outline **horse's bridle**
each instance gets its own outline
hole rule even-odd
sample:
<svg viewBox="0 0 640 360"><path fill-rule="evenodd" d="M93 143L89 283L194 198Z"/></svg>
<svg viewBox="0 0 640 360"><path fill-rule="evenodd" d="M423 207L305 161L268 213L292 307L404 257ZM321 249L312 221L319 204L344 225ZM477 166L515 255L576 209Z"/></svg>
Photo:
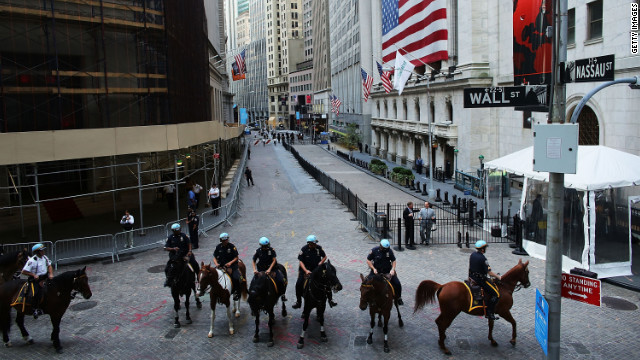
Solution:
<svg viewBox="0 0 640 360"><path fill-rule="evenodd" d="M76 290L74 286L75 286L77 280L84 277L87 277L86 273L76 277L74 277L72 284L72 290L73 290L70 294L70 298L73 299L75 299L76 295L80 292L81 292L80 290Z"/></svg>
<svg viewBox="0 0 640 360"><path fill-rule="evenodd" d="M376 308L381 309L381 308L386 306L390 301L393 301L393 297L389 298L383 303L380 305L377 304L375 300L375 296L370 296L368 297L371 299L367 299L368 306L369 304L370 309ZM374 289L375 289L372 283L370 284L363 284L365 283L361 284L361 287L370 287ZM384 291L385 289L385 292L389 285L390 286L387 280L383 278L384 282L385 282L385 286ZM374 299L372 301L371 298L372 298Z"/></svg>

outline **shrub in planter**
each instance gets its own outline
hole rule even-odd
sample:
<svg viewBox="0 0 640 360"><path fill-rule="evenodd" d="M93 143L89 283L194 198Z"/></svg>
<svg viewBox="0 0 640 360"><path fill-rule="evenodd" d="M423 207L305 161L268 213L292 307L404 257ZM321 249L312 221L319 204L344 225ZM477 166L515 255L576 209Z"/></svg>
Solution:
<svg viewBox="0 0 640 360"><path fill-rule="evenodd" d="M391 177L393 181L401 185L405 185L407 178L409 181L414 180L415 177L410 169L406 169L402 167L395 167L392 172Z"/></svg>
<svg viewBox="0 0 640 360"><path fill-rule="evenodd" d="M386 173L387 167L386 163L378 159L373 159L370 161L370 165L369 167L372 172L376 174L382 175Z"/></svg>

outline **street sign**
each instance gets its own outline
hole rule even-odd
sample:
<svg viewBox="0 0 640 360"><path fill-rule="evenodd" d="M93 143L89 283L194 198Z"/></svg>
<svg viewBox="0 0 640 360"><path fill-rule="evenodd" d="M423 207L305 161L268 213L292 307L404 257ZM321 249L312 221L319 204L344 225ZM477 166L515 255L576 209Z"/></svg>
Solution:
<svg viewBox="0 0 640 360"><path fill-rule="evenodd" d="M603 56L583 59L575 60L574 79L575 82L614 81L614 67L615 55L607 55Z"/></svg>
<svg viewBox="0 0 640 360"><path fill-rule="evenodd" d="M598 306L601 306L601 282L599 279L595 279L578 275L562 273L562 279L561 296L567 298L586 303Z"/></svg>
<svg viewBox="0 0 640 360"><path fill-rule="evenodd" d="M548 354L548 304L545 298L541 294L537 288L536 291L536 295L535 318L535 335L546 356Z"/></svg>
<svg viewBox="0 0 640 360"><path fill-rule="evenodd" d="M464 108L504 107L527 106L547 105L547 85L528 85L526 86L502 87L472 88L468 88L464 89Z"/></svg>

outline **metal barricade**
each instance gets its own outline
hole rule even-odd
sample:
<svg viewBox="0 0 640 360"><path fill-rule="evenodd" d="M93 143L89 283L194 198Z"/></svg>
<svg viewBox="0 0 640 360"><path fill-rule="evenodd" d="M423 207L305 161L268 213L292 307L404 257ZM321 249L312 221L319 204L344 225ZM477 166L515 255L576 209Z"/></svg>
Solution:
<svg viewBox="0 0 640 360"><path fill-rule="evenodd" d="M132 230L133 236L133 246L129 248L126 248L128 231L117 233L113 236L113 248L117 259L119 262L119 255L125 253L133 251L138 251L158 246L159 245L164 244L167 238L167 235L164 224L137 229Z"/></svg>
<svg viewBox="0 0 640 360"><path fill-rule="evenodd" d="M80 238L57 240L53 246L55 255L55 269L61 261L67 261L90 257L111 256L112 262L115 262L115 250L113 244L113 235L110 234L100 235Z"/></svg>
<svg viewBox="0 0 640 360"><path fill-rule="evenodd" d="M55 264L55 249L53 243L50 241L45 241L41 242L35 241L33 242L18 243L8 244L3 244L2 246L4 254L8 254L18 252L26 249L27 254L31 254L31 250L34 245L40 243L45 246L45 255Z"/></svg>

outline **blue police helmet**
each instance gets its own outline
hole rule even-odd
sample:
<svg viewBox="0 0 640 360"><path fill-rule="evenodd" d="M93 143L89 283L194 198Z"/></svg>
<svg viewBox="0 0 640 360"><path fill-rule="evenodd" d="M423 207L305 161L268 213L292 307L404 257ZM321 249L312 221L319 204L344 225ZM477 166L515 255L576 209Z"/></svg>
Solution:
<svg viewBox="0 0 640 360"><path fill-rule="evenodd" d="M179 223L175 223L171 226L171 230L174 231L178 231L182 228L181 227Z"/></svg>
<svg viewBox="0 0 640 360"><path fill-rule="evenodd" d="M312 235L307 236L306 241L308 243L317 243L318 241L316 236L312 234Z"/></svg>
<svg viewBox="0 0 640 360"><path fill-rule="evenodd" d="M475 247L476 249L480 249L486 247L488 244L483 240L479 240L475 243Z"/></svg>
<svg viewBox="0 0 640 360"><path fill-rule="evenodd" d="M384 248L386 249L390 248L390 244L389 240L385 239L383 239L380 241L380 245Z"/></svg>
<svg viewBox="0 0 640 360"><path fill-rule="evenodd" d="M227 233L221 233L219 237L220 241L230 240L229 239L229 234Z"/></svg>
<svg viewBox="0 0 640 360"><path fill-rule="evenodd" d="M44 250L45 248L45 246L44 245L39 243L39 244L34 245L32 248L32 252L35 252L39 250Z"/></svg>
<svg viewBox="0 0 640 360"><path fill-rule="evenodd" d="M259 244L264 246L265 245L269 245L270 242L268 238L266 237L261 237L259 240Z"/></svg>

